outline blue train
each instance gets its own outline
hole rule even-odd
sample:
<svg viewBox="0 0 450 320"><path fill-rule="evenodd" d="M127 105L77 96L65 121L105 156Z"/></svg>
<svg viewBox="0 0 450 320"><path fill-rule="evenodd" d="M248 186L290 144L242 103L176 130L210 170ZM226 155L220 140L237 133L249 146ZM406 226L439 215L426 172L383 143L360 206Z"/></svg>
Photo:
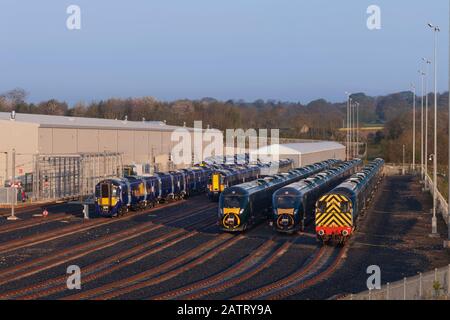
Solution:
<svg viewBox="0 0 450 320"><path fill-rule="evenodd" d="M291 184L277 190L273 195L272 201L273 213L273 225L276 231L284 233L293 233L301 229L303 230L306 223L314 220L314 211L316 202L320 196L329 191L357 171L363 162L358 159L345 162L340 165L317 174L316 175Z"/></svg>
<svg viewBox="0 0 450 320"><path fill-rule="evenodd" d="M293 161L289 159L290 160L282 160L266 164L260 163L253 165L241 166L229 165L225 165L221 168L212 172L208 187L208 196L212 201L217 201L221 193L227 188L236 185L255 180L266 175L268 175L285 172L292 168Z"/></svg>
<svg viewBox="0 0 450 320"><path fill-rule="evenodd" d="M153 176L145 177L141 177L131 176L118 179L110 179L99 182L96 186L95 191L95 200L96 211L99 215L108 217L125 215L129 210L141 210L152 207L159 203L171 200L176 200L188 197L197 194L205 192L212 170L206 167L196 167L167 173L157 173Z"/></svg>
<svg viewBox="0 0 450 320"><path fill-rule="evenodd" d="M339 243L344 243L352 234L356 227L356 219L367 206L370 198L382 177L384 164L384 159L376 159L370 163L360 171L319 199L316 204L315 215L316 233L318 238L325 243L331 241Z"/></svg>
<svg viewBox="0 0 450 320"><path fill-rule="evenodd" d="M219 200L218 220L221 230L229 232L238 232L246 230L262 220L268 218L272 205L272 196L274 192L283 187L296 181L303 179L321 171L329 168L339 163L339 160L328 160L323 162L301 168L295 169L285 173L275 175L227 188L221 194Z"/></svg>

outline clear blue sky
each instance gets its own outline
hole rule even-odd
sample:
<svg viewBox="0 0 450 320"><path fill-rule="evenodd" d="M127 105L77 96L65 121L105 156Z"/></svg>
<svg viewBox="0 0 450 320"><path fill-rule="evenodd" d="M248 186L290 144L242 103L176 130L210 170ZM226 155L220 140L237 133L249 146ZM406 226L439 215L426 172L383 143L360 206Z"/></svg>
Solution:
<svg viewBox="0 0 450 320"><path fill-rule="evenodd" d="M30 93L30 102L53 98L70 102L98 100L110 97L151 96L164 100L207 97L253 100L259 98L307 102L322 97L332 101L344 100L344 91L361 91L375 95L407 90L411 81L419 81L417 72L421 56L432 56L433 35L425 23L432 21L441 26L439 58L440 73L438 89L447 91L448 67L448 28L449 12L447 0L343 0L138 0L121 1L91 0L42 0L36 1L2 0L0 6L0 92L20 86ZM82 10L82 31L70 31L66 29L66 8L71 4L78 4ZM382 30L370 32L366 26L366 8L372 4L380 5L382 12Z"/></svg>

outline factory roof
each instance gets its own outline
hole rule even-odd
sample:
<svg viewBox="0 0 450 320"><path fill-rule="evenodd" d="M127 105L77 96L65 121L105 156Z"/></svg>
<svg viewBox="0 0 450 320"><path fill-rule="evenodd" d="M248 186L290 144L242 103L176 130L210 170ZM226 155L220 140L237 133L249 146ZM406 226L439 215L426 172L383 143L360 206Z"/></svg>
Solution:
<svg viewBox="0 0 450 320"><path fill-rule="evenodd" d="M269 155L273 154L288 155L297 155L314 153L326 151L331 150L345 149L345 146L337 142L329 141L315 141L313 142L292 143L288 144L276 144L260 148L258 151L259 154L264 154Z"/></svg>
<svg viewBox="0 0 450 320"><path fill-rule="evenodd" d="M172 131L181 127L168 125L161 121L140 121L118 120L95 118L74 117L64 116L45 115L35 114L16 113L13 120L10 112L0 112L0 120L34 124L44 128L69 128L104 129L138 130ZM193 130L193 128L185 128L189 130Z"/></svg>

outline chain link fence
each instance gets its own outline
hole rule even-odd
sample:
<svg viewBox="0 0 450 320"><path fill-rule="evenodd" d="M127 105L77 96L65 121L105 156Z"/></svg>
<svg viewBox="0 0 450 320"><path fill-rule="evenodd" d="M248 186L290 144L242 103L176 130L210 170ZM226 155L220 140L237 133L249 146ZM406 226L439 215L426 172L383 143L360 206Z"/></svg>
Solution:
<svg viewBox="0 0 450 320"><path fill-rule="evenodd" d="M449 266L432 271L424 274L420 273L417 276L405 278L401 281L393 283L388 283L379 290L370 290L357 294L352 294L343 298L343 300L450 300L450 264Z"/></svg>

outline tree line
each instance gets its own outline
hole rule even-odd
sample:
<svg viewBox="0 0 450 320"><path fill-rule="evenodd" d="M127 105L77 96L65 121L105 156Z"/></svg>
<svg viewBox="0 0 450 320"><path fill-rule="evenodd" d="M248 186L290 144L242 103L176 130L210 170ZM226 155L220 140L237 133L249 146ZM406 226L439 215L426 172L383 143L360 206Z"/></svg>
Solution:
<svg viewBox="0 0 450 320"><path fill-rule="evenodd" d="M198 100L161 101L152 97L130 98L115 98L87 103L80 102L70 107L66 102L52 99L38 103L27 103L28 94L25 90L18 88L6 92L0 95L0 111L39 114L112 119L126 119L136 121L166 121L169 125L192 126L194 121L201 120L205 126L222 130L239 128L270 129L280 129L280 137L285 138L315 139L345 141L345 131L340 130L345 125L347 102L335 103L320 99L308 103L267 100L258 100L251 102L240 100L219 101L213 98L205 98ZM406 146L406 159L412 159L412 115L413 97L411 92L401 92L383 96L373 97L360 93L352 94L352 100L360 102L359 115L361 126L368 124L384 126L384 129L370 134L366 137L362 136L362 141L369 144L369 158L382 157L387 161L400 163L403 159L402 145ZM448 92L438 96L439 115L438 124L439 149L447 150L448 137ZM420 123L421 97L416 98L416 158L420 163ZM433 113L432 108L433 95L430 95L429 128L429 150L432 150ZM447 152L439 152L438 157L439 164L445 165L448 157Z"/></svg>

